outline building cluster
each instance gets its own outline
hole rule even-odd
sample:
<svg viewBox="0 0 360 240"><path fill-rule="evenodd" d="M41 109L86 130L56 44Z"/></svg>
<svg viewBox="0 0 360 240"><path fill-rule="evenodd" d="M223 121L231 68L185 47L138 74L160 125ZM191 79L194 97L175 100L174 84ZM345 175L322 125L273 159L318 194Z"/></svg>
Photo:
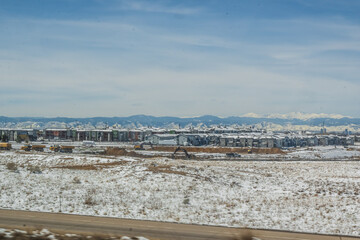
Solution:
<svg viewBox="0 0 360 240"><path fill-rule="evenodd" d="M131 129L47 129L40 130L30 129L0 129L0 136L2 140L15 141L37 141L41 140L56 141L83 141L106 142L147 142L156 145L204 146L208 145L228 147L248 147L271 148L276 147L280 148L293 147L299 147L325 145L353 145L356 141L360 141L360 135L334 134L298 133L291 132L285 133L269 133L250 128L244 129L238 129L227 127L199 129L194 128L184 129L165 129L153 128Z"/></svg>
<svg viewBox="0 0 360 240"><path fill-rule="evenodd" d="M289 134L280 133L276 134L254 133L240 133L238 134L181 134L177 135L171 134L158 134L152 135L147 138L148 142L159 145L171 145L194 146L214 145L224 147L241 147L276 148L300 147L313 146L340 145L348 146L346 145L354 145L355 140L360 141L360 140L354 136L323 135L311 135Z"/></svg>

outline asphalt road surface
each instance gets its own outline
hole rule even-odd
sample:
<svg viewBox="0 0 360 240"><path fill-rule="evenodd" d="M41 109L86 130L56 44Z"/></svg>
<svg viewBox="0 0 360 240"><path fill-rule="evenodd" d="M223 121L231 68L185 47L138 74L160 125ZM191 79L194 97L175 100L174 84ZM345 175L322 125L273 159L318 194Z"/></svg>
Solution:
<svg viewBox="0 0 360 240"><path fill-rule="evenodd" d="M163 240L192 240L203 239L240 240L242 235L250 232L254 237L263 240L351 240L360 239L360 238L340 236L288 232L284 231L260 230L249 230L233 228L196 225L146 221L125 219L87 216L53 213L46 213L25 211L9 210L0 210L0 228L21 229L35 228L40 229L45 228L50 230L55 233L73 233L91 235L97 235L101 234L121 236L125 235L130 237L135 236L142 236L150 239Z"/></svg>

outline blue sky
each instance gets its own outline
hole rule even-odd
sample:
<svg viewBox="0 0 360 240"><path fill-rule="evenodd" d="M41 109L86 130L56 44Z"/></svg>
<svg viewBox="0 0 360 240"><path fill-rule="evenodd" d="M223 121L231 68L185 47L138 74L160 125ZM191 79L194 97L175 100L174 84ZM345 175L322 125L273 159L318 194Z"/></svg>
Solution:
<svg viewBox="0 0 360 240"><path fill-rule="evenodd" d="M0 115L11 116L57 116L80 117L103 116L126 116L136 114L146 114L158 116L196 116L210 114L221 116L241 115L250 112L262 114L295 112L318 113L333 113L356 117L360 117L360 1L305 0L263 1L187 1L57 0L1 0L0 5Z"/></svg>

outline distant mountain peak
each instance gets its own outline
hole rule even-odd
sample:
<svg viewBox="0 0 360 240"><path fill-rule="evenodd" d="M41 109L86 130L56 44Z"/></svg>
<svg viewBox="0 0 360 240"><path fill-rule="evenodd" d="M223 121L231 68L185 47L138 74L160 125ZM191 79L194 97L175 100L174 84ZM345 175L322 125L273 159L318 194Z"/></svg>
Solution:
<svg viewBox="0 0 360 240"><path fill-rule="evenodd" d="M242 117L261 118L265 118L284 119L295 119L306 120L320 118L329 118L336 119L347 118L351 118L351 117L338 114L315 113L309 113L295 112L291 112L289 113L282 114L280 113L276 113L272 114L264 115L253 113L249 113L242 115Z"/></svg>
<svg viewBox="0 0 360 240"><path fill-rule="evenodd" d="M263 118L264 116L259 114L253 113L249 113L242 115L242 117L257 118Z"/></svg>

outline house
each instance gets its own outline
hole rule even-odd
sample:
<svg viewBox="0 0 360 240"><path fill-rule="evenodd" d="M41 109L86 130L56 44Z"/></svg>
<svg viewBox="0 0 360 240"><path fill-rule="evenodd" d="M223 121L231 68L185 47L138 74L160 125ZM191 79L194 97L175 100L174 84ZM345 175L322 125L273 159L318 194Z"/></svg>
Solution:
<svg viewBox="0 0 360 240"><path fill-rule="evenodd" d="M133 129L129 130L128 136L128 140L132 142L144 141L145 139L145 131L144 131L137 129Z"/></svg>
<svg viewBox="0 0 360 240"><path fill-rule="evenodd" d="M319 145L325 146L328 145L328 137L324 136L320 136L319 135L318 140Z"/></svg>
<svg viewBox="0 0 360 240"><path fill-rule="evenodd" d="M121 142L125 142L129 141L129 131L126 129L113 129L112 132L112 137L113 141L118 142L118 141Z"/></svg>
<svg viewBox="0 0 360 240"><path fill-rule="evenodd" d="M44 132L44 139L53 140L67 140L72 138L72 133L70 129L45 129Z"/></svg>
<svg viewBox="0 0 360 240"><path fill-rule="evenodd" d="M148 136L146 140L152 144L155 145L178 145L178 139L179 135L177 134L153 134L155 135Z"/></svg>
<svg viewBox="0 0 360 240"><path fill-rule="evenodd" d="M0 129L0 135L1 137L5 135L9 141L15 141L19 140L24 141L26 140L33 141L37 140L38 135L38 131L34 129Z"/></svg>

